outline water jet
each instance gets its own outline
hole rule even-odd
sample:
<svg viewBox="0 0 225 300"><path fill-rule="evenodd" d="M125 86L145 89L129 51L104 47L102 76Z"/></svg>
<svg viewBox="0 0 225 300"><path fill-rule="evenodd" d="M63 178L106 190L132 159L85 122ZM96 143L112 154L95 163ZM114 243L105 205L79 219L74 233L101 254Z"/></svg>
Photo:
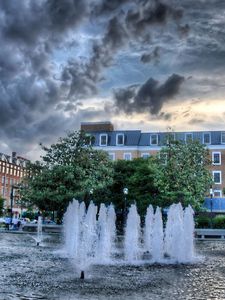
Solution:
<svg viewBox="0 0 225 300"><path fill-rule="evenodd" d="M141 228L140 216L137 211L136 205L133 203L129 209L125 226L124 236L116 236L116 216L114 208L112 204L107 207L103 202L100 206L99 213L97 208L92 201L87 210L84 203L73 200L68 207L64 217L64 227L65 249L68 256L78 269L81 270L80 278L83 279L85 271L92 265L114 265L120 264L124 265L159 264L170 264L191 263L196 262L197 258L194 250L194 232L193 209L189 206L184 209L180 204L172 204L168 211L167 219L165 229L163 226L161 209L158 206L155 211L151 205L149 205L145 219L145 223L144 228Z"/></svg>

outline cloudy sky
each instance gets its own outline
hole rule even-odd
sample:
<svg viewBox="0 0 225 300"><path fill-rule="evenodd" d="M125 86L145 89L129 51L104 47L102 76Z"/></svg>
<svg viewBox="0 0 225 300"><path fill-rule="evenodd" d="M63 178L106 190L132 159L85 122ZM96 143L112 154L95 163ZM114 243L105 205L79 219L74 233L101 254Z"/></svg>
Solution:
<svg viewBox="0 0 225 300"><path fill-rule="evenodd" d="M144 131L166 131L170 126L174 131L213 130L225 130L225 1L220 0L61 0L0 0L0 152L9 154L13 151L31 159L37 159L40 151L39 142L47 145L54 142L68 130L78 130L81 121L112 121L117 129L140 129Z"/></svg>

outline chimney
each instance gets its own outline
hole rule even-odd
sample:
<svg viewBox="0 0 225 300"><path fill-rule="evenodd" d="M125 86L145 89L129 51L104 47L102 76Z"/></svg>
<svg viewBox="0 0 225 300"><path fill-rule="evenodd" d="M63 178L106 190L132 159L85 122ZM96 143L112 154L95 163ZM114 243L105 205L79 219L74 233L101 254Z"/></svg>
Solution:
<svg viewBox="0 0 225 300"><path fill-rule="evenodd" d="M16 164L17 157L17 153L16 152L12 152L12 163L15 164Z"/></svg>
<svg viewBox="0 0 225 300"><path fill-rule="evenodd" d="M100 132L98 131L104 132L113 131L114 129L114 127L112 123L107 121L105 122L82 122L81 125L81 130L85 132Z"/></svg>

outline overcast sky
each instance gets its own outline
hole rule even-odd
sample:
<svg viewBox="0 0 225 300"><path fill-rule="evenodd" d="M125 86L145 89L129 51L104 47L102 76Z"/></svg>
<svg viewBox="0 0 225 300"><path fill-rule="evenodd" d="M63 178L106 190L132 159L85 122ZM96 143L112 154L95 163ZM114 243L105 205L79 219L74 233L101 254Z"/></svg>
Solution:
<svg viewBox="0 0 225 300"><path fill-rule="evenodd" d="M140 129L144 131L165 131L170 127L175 131L214 130L225 130L225 105L224 101L225 83L225 0L167 0L162 1L144 0L0 0L0 152L9 154L13 151L31 159L37 159L40 151L39 143L47 144L55 142L69 130L78 130L82 121L111 121L117 129Z"/></svg>

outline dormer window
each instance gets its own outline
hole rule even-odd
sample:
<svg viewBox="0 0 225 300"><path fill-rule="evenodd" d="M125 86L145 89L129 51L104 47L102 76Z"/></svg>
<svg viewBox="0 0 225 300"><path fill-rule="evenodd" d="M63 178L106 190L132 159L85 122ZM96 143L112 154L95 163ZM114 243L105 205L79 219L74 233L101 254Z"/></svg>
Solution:
<svg viewBox="0 0 225 300"><path fill-rule="evenodd" d="M100 146L107 146L108 139L108 135L106 134L100 134Z"/></svg>
<svg viewBox="0 0 225 300"><path fill-rule="evenodd" d="M221 132L221 144L225 144L225 132Z"/></svg>
<svg viewBox="0 0 225 300"><path fill-rule="evenodd" d="M203 133L203 144L211 144L211 137L210 133Z"/></svg>
<svg viewBox="0 0 225 300"><path fill-rule="evenodd" d="M117 134L116 137L116 143L119 147L119 145L124 145L124 134Z"/></svg>
<svg viewBox="0 0 225 300"><path fill-rule="evenodd" d="M185 140L186 144L188 141L192 141L193 139L193 134L191 133L185 133Z"/></svg>
<svg viewBox="0 0 225 300"><path fill-rule="evenodd" d="M158 145L158 135L156 134L152 134L150 137L150 144L153 145Z"/></svg>
<svg viewBox="0 0 225 300"><path fill-rule="evenodd" d="M85 137L85 145L92 145L92 147L95 143L95 136L94 136L87 134Z"/></svg>

